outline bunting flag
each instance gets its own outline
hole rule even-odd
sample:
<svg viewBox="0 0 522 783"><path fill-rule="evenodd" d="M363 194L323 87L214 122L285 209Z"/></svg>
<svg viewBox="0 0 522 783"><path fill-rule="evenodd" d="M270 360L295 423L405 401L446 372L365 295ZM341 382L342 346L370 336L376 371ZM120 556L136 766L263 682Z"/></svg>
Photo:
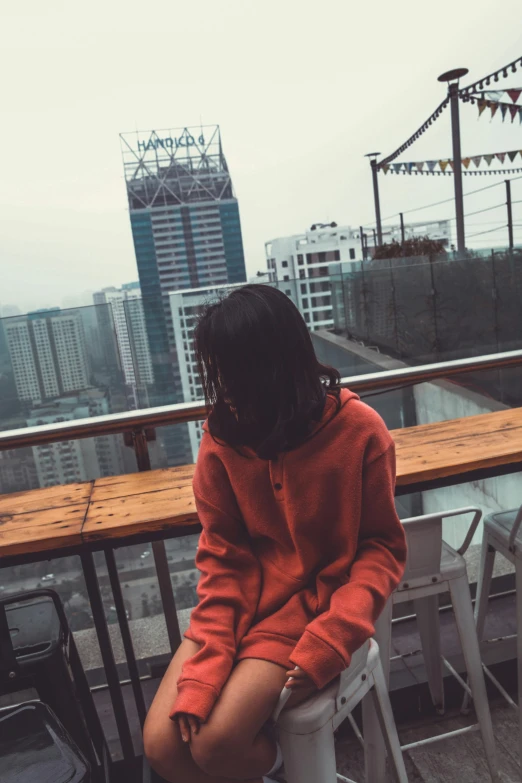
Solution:
<svg viewBox="0 0 522 783"><path fill-rule="evenodd" d="M474 96L482 100L486 100L496 102L501 102L503 96L507 94L511 100L513 104L517 103L519 98L522 93L522 88L515 88L507 90L489 90L476 92Z"/></svg>
<svg viewBox="0 0 522 783"><path fill-rule="evenodd" d="M522 92L522 89L514 89L506 90L506 91L509 96L514 104L516 104Z"/></svg>
<svg viewBox="0 0 522 783"><path fill-rule="evenodd" d="M493 175L500 175L504 176L507 174L522 172L522 167L515 168L494 169L482 170L463 170L461 174L470 176ZM402 168L402 174L410 173L425 175L453 175L453 170L449 169L445 171L435 171L424 170L420 171L416 170L409 172ZM389 168L390 173L401 173L391 168Z"/></svg>
<svg viewBox="0 0 522 783"><path fill-rule="evenodd" d="M512 123L517 115L518 115L522 124L522 106L515 103L510 104L482 98L477 100L478 112L479 119L482 116L486 108L490 109L492 120L500 107L502 119L503 122L509 110ZM512 92L514 93L522 94L522 90L516 90ZM493 93L485 93L489 95Z"/></svg>
<svg viewBox="0 0 522 783"><path fill-rule="evenodd" d="M386 175L388 172L397 174L401 173L406 174L451 174L454 170L454 161L451 159L434 160L409 162L388 164L384 163L378 166ZM492 162L495 159L504 165L507 157L512 164L518 156L522 157L522 149L504 152L465 157L461 159L461 162L464 174L475 174L490 173L487 171L475 171L481 167L484 160L489 170ZM470 168L472 162L476 168Z"/></svg>

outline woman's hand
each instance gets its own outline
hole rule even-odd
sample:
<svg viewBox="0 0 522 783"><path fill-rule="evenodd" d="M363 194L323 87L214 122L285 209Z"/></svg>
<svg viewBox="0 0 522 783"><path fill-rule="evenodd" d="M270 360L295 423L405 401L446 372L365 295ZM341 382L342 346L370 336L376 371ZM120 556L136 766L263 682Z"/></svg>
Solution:
<svg viewBox="0 0 522 783"><path fill-rule="evenodd" d="M197 735L200 727L200 723L198 718L190 714L181 713L177 715L176 719L178 723L182 739L185 743L190 743L193 735Z"/></svg>
<svg viewBox="0 0 522 783"><path fill-rule="evenodd" d="M296 669L285 672L289 678L284 687L290 689L293 691L297 691L308 690L312 692L317 689L314 683L308 675L301 669L298 666Z"/></svg>

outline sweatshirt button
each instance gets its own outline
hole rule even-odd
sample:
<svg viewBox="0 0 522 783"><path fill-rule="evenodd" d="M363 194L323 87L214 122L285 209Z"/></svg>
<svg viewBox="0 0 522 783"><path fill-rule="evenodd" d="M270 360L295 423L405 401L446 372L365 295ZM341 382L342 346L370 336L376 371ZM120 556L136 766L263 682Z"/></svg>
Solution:
<svg viewBox="0 0 522 783"><path fill-rule="evenodd" d="M282 488L282 484L280 483L276 483L275 482L274 487L277 490L281 490Z"/></svg>

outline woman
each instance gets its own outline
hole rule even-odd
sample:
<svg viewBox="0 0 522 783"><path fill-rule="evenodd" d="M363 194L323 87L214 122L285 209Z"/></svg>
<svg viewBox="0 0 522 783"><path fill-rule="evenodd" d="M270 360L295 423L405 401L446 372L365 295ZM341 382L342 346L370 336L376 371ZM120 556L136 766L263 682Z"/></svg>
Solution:
<svg viewBox="0 0 522 783"><path fill-rule="evenodd" d="M404 534L394 506L395 459L393 442L381 418L349 391L339 387L339 373L317 361L306 325L292 301L274 287L247 284L206 309L195 330L196 355L209 412L201 444L193 484L202 531L196 561L201 574L198 590L199 603L192 613L190 627L161 684L148 715L144 733L145 752L153 768L170 783L227 783L238 780L266 783L276 779L282 756L267 724L284 685L293 689L288 705L298 703L339 675L349 664L352 653L373 633L374 623L403 572L406 555Z"/></svg>

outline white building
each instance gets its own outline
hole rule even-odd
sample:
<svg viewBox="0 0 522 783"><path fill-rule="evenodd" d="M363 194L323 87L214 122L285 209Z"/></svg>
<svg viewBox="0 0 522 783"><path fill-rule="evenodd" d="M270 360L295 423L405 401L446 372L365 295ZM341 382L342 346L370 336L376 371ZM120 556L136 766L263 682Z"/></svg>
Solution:
<svg viewBox="0 0 522 783"><path fill-rule="evenodd" d="M292 299L302 314L310 330L327 329L334 325L331 292L331 275L348 267L355 262L361 262L364 256L371 257L371 249L374 245L374 232L357 229L334 224L315 224L304 234L274 239L266 243L265 249L270 280ZM405 226L405 238L428 236L432 239L442 240L447 248L451 242L451 222L447 221L438 221L411 223ZM401 240L401 226L397 225L383 228L383 244Z"/></svg>
<svg viewBox="0 0 522 783"><path fill-rule="evenodd" d="M143 399L138 400L138 387L142 390L148 385L154 382L152 366L140 287L138 282L121 285L121 288L111 287L105 288L93 295L94 305L110 305L112 313L114 326L125 382L133 392L136 405L144 403ZM99 319L100 323L105 323L107 319Z"/></svg>
<svg viewBox="0 0 522 783"><path fill-rule="evenodd" d="M90 372L81 317L77 311L62 311L58 309L36 311L25 316L11 318L4 324L4 328L19 400L37 403L41 401L88 388L90 384Z"/></svg>
<svg viewBox="0 0 522 783"><path fill-rule="evenodd" d="M329 265L335 262L346 263L362 260L362 247L358 232L346 226L316 224L305 233L288 237L273 239L265 244L268 270L272 281L278 283L278 287L291 298L302 314L311 331L332 326L333 322Z"/></svg>
<svg viewBox="0 0 522 783"><path fill-rule="evenodd" d="M117 475L123 473L123 461L121 441L117 436L100 436L100 437L46 444L32 448L39 486L44 487L83 481L105 476ZM88 418L109 413L110 407L106 392L98 389L89 389L83 393L40 405L33 408L27 420L27 426L36 426L71 420Z"/></svg>
<svg viewBox="0 0 522 783"><path fill-rule="evenodd" d="M238 283L225 285L175 291L169 294L170 306L182 388L185 402L202 400L204 396L197 367L193 339L193 334L196 318L201 309L213 301L223 298L235 288L245 285L245 283ZM195 463L202 435L202 421L188 423L192 456ZM268 274L258 274L258 276L249 279L248 283L270 283Z"/></svg>

